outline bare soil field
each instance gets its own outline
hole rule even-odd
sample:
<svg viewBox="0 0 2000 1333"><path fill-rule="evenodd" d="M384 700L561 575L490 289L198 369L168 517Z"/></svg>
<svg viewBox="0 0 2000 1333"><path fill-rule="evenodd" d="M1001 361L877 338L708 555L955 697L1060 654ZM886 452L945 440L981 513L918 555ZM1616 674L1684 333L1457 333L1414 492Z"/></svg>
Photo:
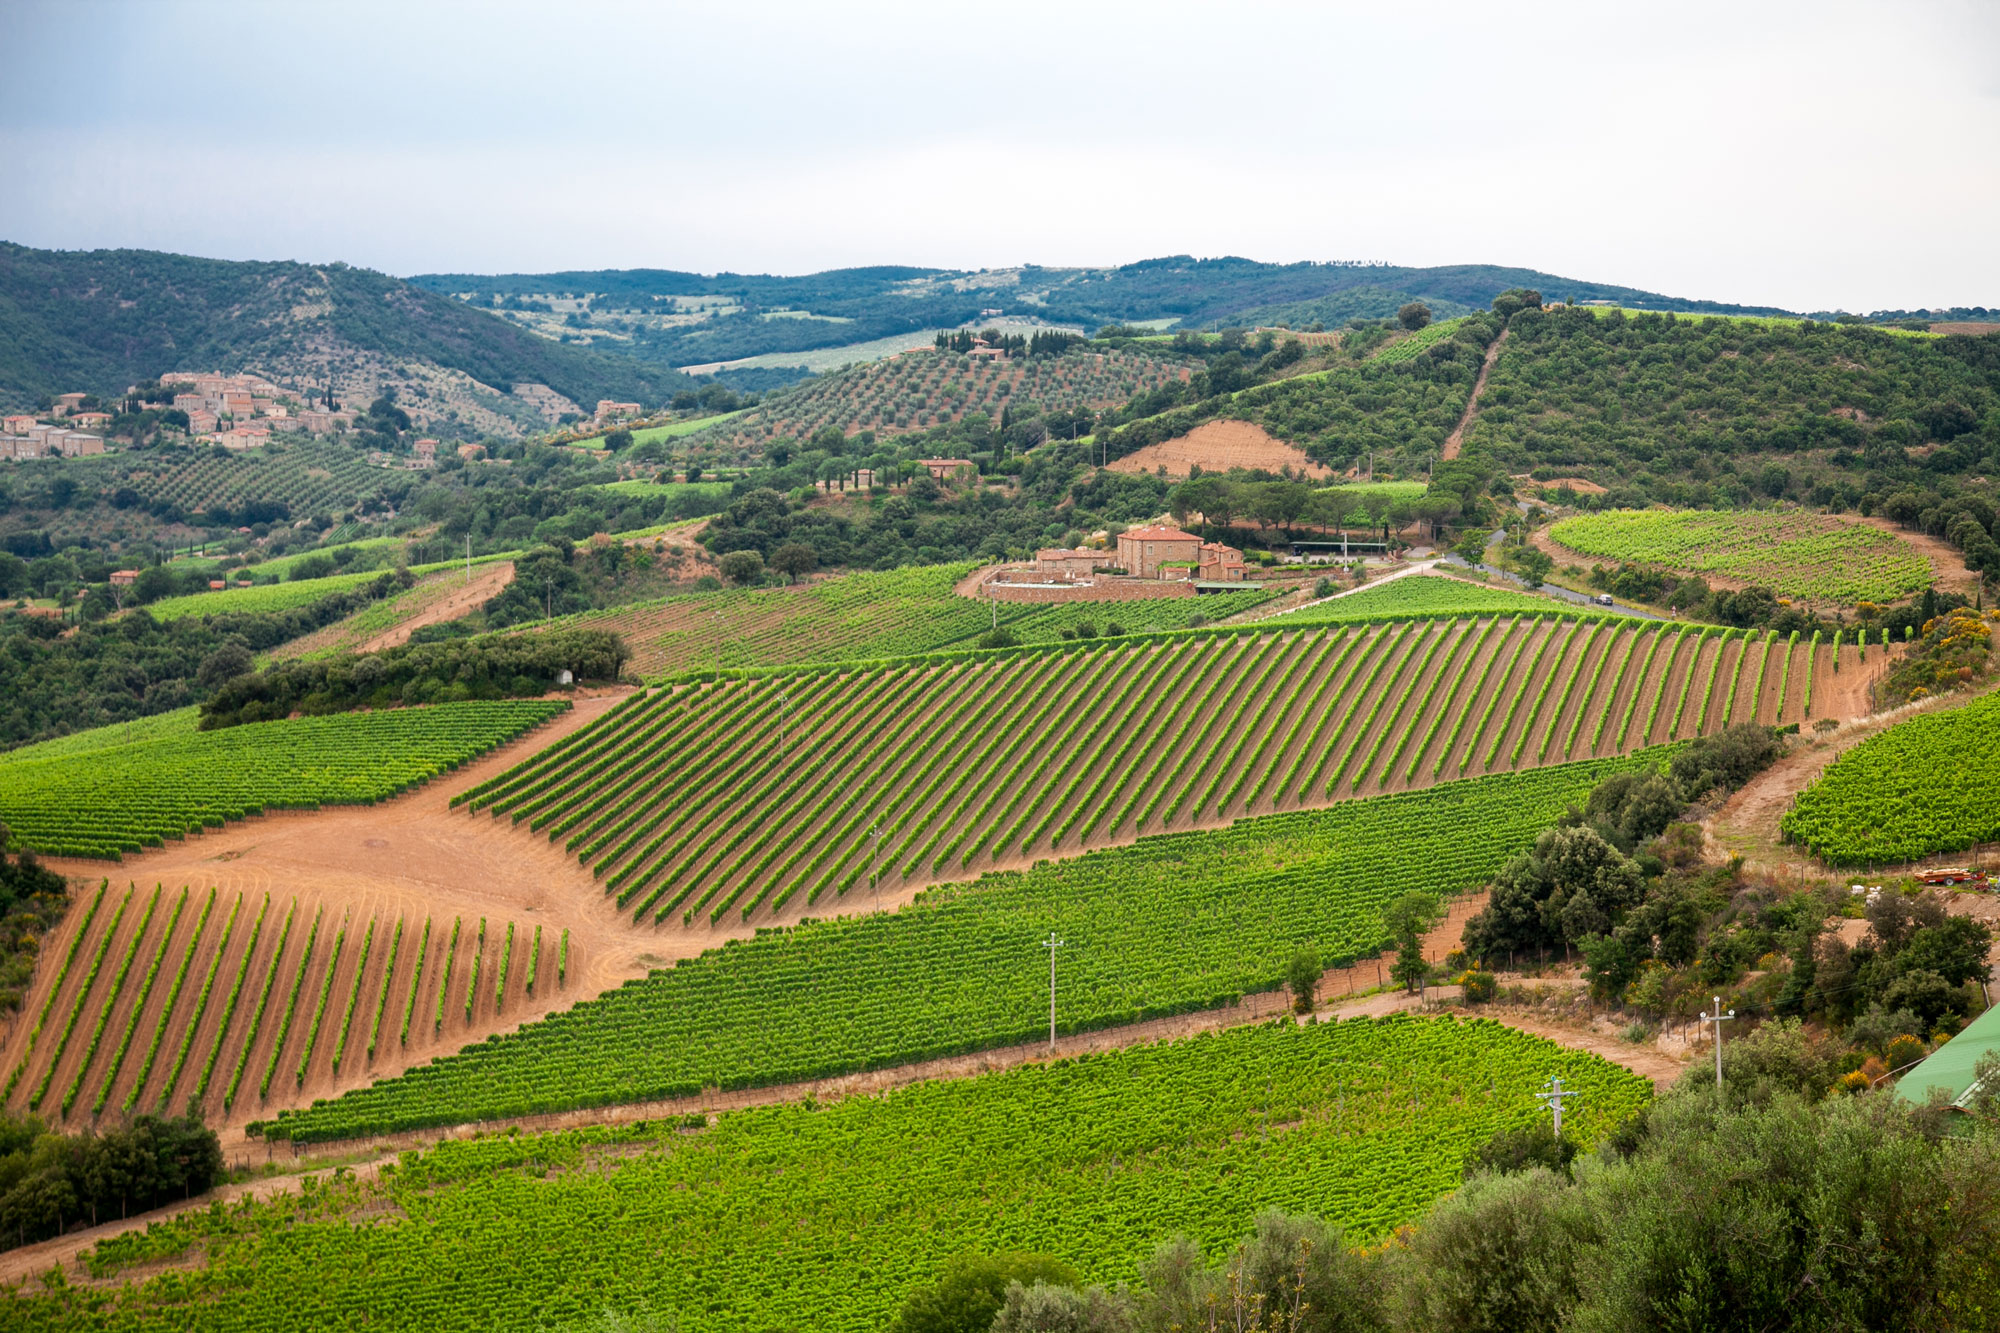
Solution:
<svg viewBox="0 0 2000 1333"><path fill-rule="evenodd" d="M1258 469L1278 473L1288 470L1312 479L1328 479L1333 471L1311 460L1304 451L1269 434L1261 425L1235 420L1218 420L1203 423L1184 436L1150 445L1107 465L1111 471L1135 474L1153 474L1163 467L1169 478L1186 478L1197 464L1204 472L1225 472L1233 468Z"/></svg>
<svg viewBox="0 0 2000 1333"><path fill-rule="evenodd" d="M1495 363L1507 338L1508 330L1503 329L1486 350L1480 369L1459 421L1447 438L1442 450L1442 459L1449 460L1458 458L1462 445L1463 436L1476 417L1479 401Z"/></svg>
<svg viewBox="0 0 2000 1333"><path fill-rule="evenodd" d="M516 568L510 560L478 566L469 581L462 571L441 571L428 575L396 599L399 618L388 628L368 628L379 609L373 606L271 650L274 660L292 660L333 652L370 652L403 644L418 627L460 619L497 595L511 582Z"/></svg>
<svg viewBox="0 0 2000 1333"><path fill-rule="evenodd" d="M1527 474L1515 474L1513 480L1522 487L1534 487L1546 492L1553 491L1566 487L1578 494L1605 494L1608 488L1582 477L1566 477L1537 481Z"/></svg>
<svg viewBox="0 0 2000 1333"><path fill-rule="evenodd" d="M1929 330L1934 333L1979 336L2000 332L2000 322L1966 321L1948 321L1932 323Z"/></svg>

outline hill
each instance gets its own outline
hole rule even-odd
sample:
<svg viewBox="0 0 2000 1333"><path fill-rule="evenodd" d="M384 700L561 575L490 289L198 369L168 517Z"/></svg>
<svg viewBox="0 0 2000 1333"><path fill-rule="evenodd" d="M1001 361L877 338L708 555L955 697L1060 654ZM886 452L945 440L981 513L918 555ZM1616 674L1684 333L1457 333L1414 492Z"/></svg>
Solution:
<svg viewBox="0 0 2000 1333"><path fill-rule="evenodd" d="M991 359L942 350L918 350L806 382L721 425L695 434L688 443L728 456L741 455L781 437L803 442L829 429L849 437L865 430L884 437L949 424L971 415L997 420L1004 414L1059 414L1117 406L1166 386L1177 386L1192 373L1187 360L1149 351L1112 348L1108 350L1075 349L1058 354Z"/></svg>
<svg viewBox="0 0 2000 1333"><path fill-rule="evenodd" d="M1591 617L1563 619L1547 616L1437 618L1334 629L1286 629L1288 620L1237 631L1177 632L1041 648L689 680L644 697L466 798L563 843L639 921L790 920L874 882L905 889L1155 833L1214 827L1231 819L1577 758L1603 757L1721 730L1739 719L1775 724L1866 711L1855 696L1885 656L1709 629Z"/></svg>
<svg viewBox="0 0 2000 1333"><path fill-rule="evenodd" d="M1680 298L1503 265L1459 265L1423 268L1312 262L1272 264L1234 257L1199 260L1185 254L1104 268L1023 267L975 271L888 267L839 270L800 276L701 274L663 270L614 270L502 275L436 274L413 276L412 284L502 313L521 326L681 367L850 346L1000 318L1091 328L1139 321L1198 329L1288 322L1296 326L1390 316L1408 300L1427 300L1439 317L1484 308L1500 292L1523 286L1560 299L1613 301L1636 308L1727 313L1784 313L1771 309Z"/></svg>
<svg viewBox="0 0 2000 1333"><path fill-rule="evenodd" d="M174 370L256 371L292 388L330 387L343 405L360 409L388 386L417 421L441 432L515 434L544 424L534 404L512 393L518 383L542 384L587 410L600 398L660 403L689 382L669 369L537 337L491 315L390 276L341 264L224 261L138 250L51 252L0 242L0 402L11 408L30 408L51 394L79 390L107 397Z"/></svg>

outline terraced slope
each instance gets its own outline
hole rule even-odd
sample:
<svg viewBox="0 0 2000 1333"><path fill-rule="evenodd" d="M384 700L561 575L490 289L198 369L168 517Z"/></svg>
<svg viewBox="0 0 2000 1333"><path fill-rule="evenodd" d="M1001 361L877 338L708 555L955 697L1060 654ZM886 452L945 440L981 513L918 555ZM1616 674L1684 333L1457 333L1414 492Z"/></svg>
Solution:
<svg viewBox="0 0 2000 1333"><path fill-rule="evenodd" d="M1332 966L1374 953L1383 945L1382 907L1410 889L1445 895L1482 883L1608 774L1655 767L1668 756L1654 749L1631 756L1561 765L1164 836L928 891L900 912L826 918L737 940L486 1043L283 1119L279 1134L324 1139L694 1094L703 1089L790 1083L1036 1040L1049 1024L1046 937L1060 935L1058 1024L1070 1033L1231 1004L1245 994L1276 988L1295 949L1311 942Z"/></svg>
<svg viewBox="0 0 2000 1333"><path fill-rule="evenodd" d="M1571 759L1611 755L1718 730L1734 720L1796 721L1810 714L1815 665L1824 706L1835 657L1832 645L1777 643L1711 627L1549 616L1427 619L1299 631L1197 633L686 682L636 697L561 743L454 799L561 840L639 922L718 923L724 916L790 918L877 880L901 889L1166 831L1220 826L1232 819Z"/></svg>
<svg viewBox="0 0 2000 1333"><path fill-rule="evenodd" d="M26 1327L341 1328L487 1330L499 1309L524 1328L568 1328L603 1320L602 1310L677 1310L683 1330L884 1330L905 1298L956 1254L1022 1248L1054 1254L1094 1281L1125 1281L1161 1239L1178 1231L1214 1252L1234 1243L1258 1209L1275 1205L1328 1218L1358 1241L1380 1239L1457 1183L1464 1159L1496 1131L1535 1116L1534 1091L1553 1075L1583 1094L1564 1127L1586 1145L1646 1102L1646 1085L1613 1065L1493 1023L1404 1018L1308 1026L1264 1026L822 1105L808 1103L726 1113L710 1123L491 1138L442 1145L370 1180L322 1179L310 1196L183 1216L98 1247L92 1271L119 1284L32 1285L18 1299ZM176 1256L188 1265L156 1277L140 1266Z"/></svg>
<svg viewBox="0 0 2000 1333"><path fill-rule="evenodd" d="M621 634L633 654L629 670L648 680L694 671L887 658L970 644L997 623L1012 630L1025 642L1056 642L1063 631L1087 620L1101 630L1109 620L1134 633L1182 628L1197 616L1214 622L1248 609L1272 595L1256 589L1210 596L1095 604L1036 605L995 603L958 596L953 588L980 566L968 562L843 575L793 587L690 594L538 623L563 628L603 629Z"/></svg>

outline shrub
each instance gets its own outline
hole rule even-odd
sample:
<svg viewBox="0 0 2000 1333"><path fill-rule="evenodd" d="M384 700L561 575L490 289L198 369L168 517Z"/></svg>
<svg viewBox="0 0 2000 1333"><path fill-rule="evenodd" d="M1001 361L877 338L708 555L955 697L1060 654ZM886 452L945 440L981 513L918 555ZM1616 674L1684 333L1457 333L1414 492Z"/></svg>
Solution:
<svg viewBox="0 0 2000 1333"><path fill-rule="evenodd" d="M1497 979L1493 973L1484 971L1468 971L1461 977L1462 997L1469 1003L1484 1003L1492 1001L1497 991Z"/></svg>

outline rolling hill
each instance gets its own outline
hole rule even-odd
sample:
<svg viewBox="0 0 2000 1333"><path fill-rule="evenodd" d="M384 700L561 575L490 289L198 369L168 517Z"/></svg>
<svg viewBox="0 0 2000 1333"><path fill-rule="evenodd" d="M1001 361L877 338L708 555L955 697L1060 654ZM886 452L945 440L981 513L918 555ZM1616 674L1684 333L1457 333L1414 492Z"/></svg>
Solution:
<svg viewBox="0 0 2000 1333"><path fill-rule="evenodd" d="M645 270L610 270L485 276L461 273L418 275L411 284L502 312L521 324L677 366L702 365L764 355L843 347L1002 317L1092 328L1134 321L1204 328L1384 317L1409 300L1427 300L1440 317L1483 308L1501 291L1526 286L1566 299L1613 301L1638 308L1711 313L1784 313L1772 309L1686 299L1515 267L1476 264L1421 268L1313 262L1271 264L1240 258L1197 259L1183 254L1109 268L1022 267L971 272L900 267L839 270L795 277Z"/></svg>
<svg viewBox="0 0 2000 1333"><path fill-rule="evenodd" d="M79 390L108 396L163 373L188 370L257 371L291 387L331 387L343 405L359 409L389 385L419 423L444 433L513 435L546 424L536 406L511 392L516 384L541 384L586 409L600 397L658 403L688 382L666 367L539 338L500 319L391 276L341 264L224 261L138 250L51 252L0 242L0 404L29 408L50 394Z"/></svg>

